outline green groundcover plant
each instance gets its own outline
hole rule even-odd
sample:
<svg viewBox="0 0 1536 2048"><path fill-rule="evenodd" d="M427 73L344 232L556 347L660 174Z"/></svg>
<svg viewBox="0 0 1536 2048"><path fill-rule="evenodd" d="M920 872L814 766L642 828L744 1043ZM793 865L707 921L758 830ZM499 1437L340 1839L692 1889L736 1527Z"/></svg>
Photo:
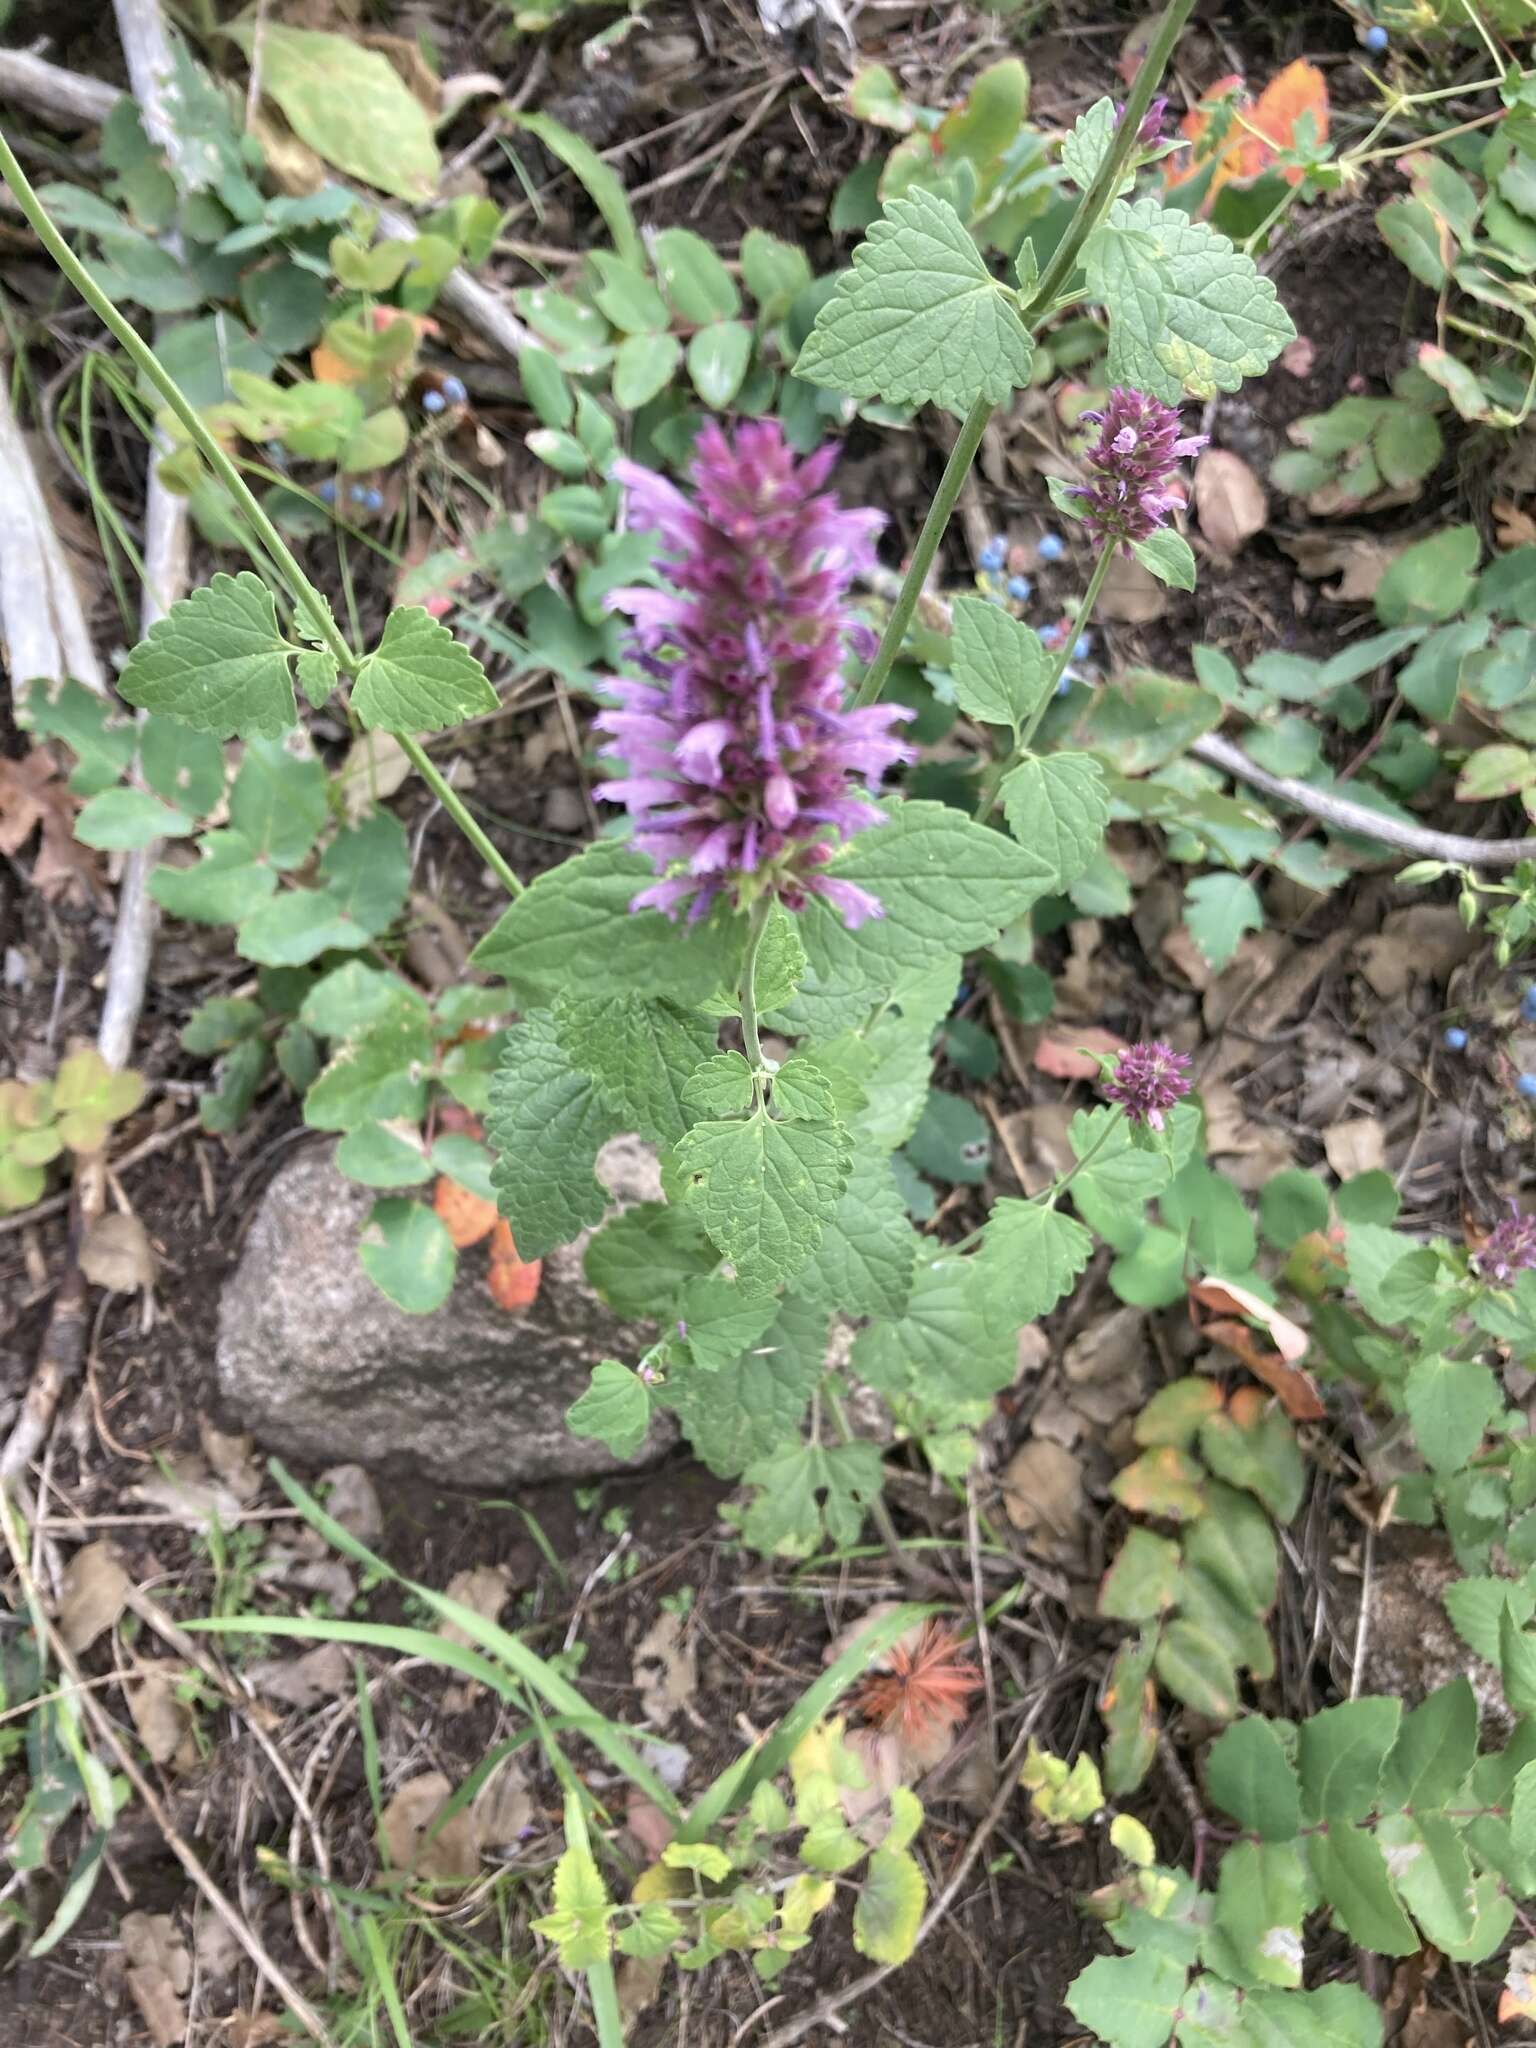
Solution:
<svg viewBox="0 0 1536 2048"><path fill-rule="evenodd" d="M179 835L225 799L222 742L246 743L224 826L158 888L168 908L241 925L241 950L264 968L260 1000L199 1011L198 1042L225 1055L230 1122L274 1058L381 1193L364 1239L367 1270L404 1306L429 1309L447 1293L454 1249L443 1221L400 1190L425 1176L401 1134L440 1086L484 1118L488 1153L459 1137L431 1165L492 1192L525 1261L594 1228L587 1272L613 1309L660 1332L643 1357L601 1361L569 1424L628 1457L666 1409L711 1469L744 1480L743 1540L787 1559L854 1542L881 1505L882 1451L848 1422L850 1389L872 1389L941 1477L964 1477L978 1427L1015 1374L1018 1332L1068 1295L1103 1238L1124 1300L1176 1300L1193 1257L1251 1325L1277 1327L1242 1203L1205 1166L1187 1059L1156 1042L1103 1061L1102 1104L1075 1117L1070 1168L1033 1199L1001 1199L970 1237L942 1246L915 1232L893 1161L926 1114L933 1029L950 1014L963 965L1098 861L1115 794L1095 753L1039 737L1116 555L1191 590L1195 557L1174 526L1177 464L1201 446L1178 412L1263 372L1295 333L1270 281L1216 228L1133 190L1136 167L1163 152L1154 92L1193 0L1174 0L1123 108L1101 99L1065 139L1058 169L1080 197L1042 266L1027 235L1005 283L947 195L916 178L887 201L798 345L797 384L900 416L932 403L960 420L954 447L878 642L851 607L882 521L828 490L834 454L766 419L702 425L679 452L682 484L620 454L602 407L573 408L580 443L544 442L627 508L601 604L630 623L597 720L624 825L525 886L436 767L422 741L499 707L480 660L423 606L396 607L371 648L349 639L206 419L68 246L3 140L0 169L44 246L112 333L223 494L259 570L220 575L175 606L130 653L119 689L140 712L141 790L110 789L128 754L115 739L90 783L96 845ZM1239 1674L1264 1680L1276 1565L1272 1526L1296 1512L1301 1456L1284 1415L1222 1402L1172 1387L1118 1495L1177 1539L1137 1527L1106 1581L1102 1615L1139 1625L1104 1694L1110 1792L1133 1790L1151 1761L1157 1687L1227 1728L1211 1757L1210 1798L1232 1820L1214 1894L1158 1865L1147 1833L1118 1815L1110 1833L1130 1872L1095 1908L1126 1955L1093 1963L1072 1989L1073 2011L1114 2046L1379 2039L1379 2018L1341 1985L1303 1990L1304 1920L1320 1905L1361 1945L1400 1955L1423 1937L1467 1960L1489 1955L1536 1882L1526 1723L1500 1757L1479 1759L1470 1691L1451 1689L1404 1718L1396 1701L1353 1701L1296 1729L1240 1713ZM1471 1569L1483 1569L1505 1510L1530 1507L1524 1445L1483 1353L1528 1343L1535 1244L1512 1225L1491 1254L1413 1248L1341 1190L1347 1282L1373 1322L1357 1328L1298 1244L1329 1227L1322 1183L1260 1222L1331 1330L1330 1359L1418 1432L1426 1467L1397 1476L1415 1520L1443 1520ZM1000 604L960 599L949 658L954 702L994 739L973 812L881 786L910 755L908 706L884 700L936 551L988 422L1029 379L1037 335L1082 300L1104 311L1107 386L1077 483L1051 492L1094 549L1078 616L1052 646ZM744 1942L792 1955L837 1872L863 1864L861 1945L892 1961L909 1949L923 1901L908 1846L921 1812L893 1797L875 1850L844 1826L840 1738L822 1729L789 1767L793 1801L758 1774L735 1837L705 1840L729 1802L683 1830L655 1894L617 1910L595 1872L579 1800L546 1931L575 1969L690 1942L694 1961ZM473 956L498 986L437 1001L362 959L295 981L316 960L365 951L400 911L410 871L399 821L364 797L324 847L316 887L278 888L320 839L329 799L300 724L300 697L403 753L511 898ZM691 372L701 397L739 392L755 347L729 290L684 323L718 333ZM607 1220L596 1155L621 1131L656 1145L664 1198ZM1525 1613L1493 1577L1480 1627L1518 1712L1535 1705ZM1038 1756L1026 1776L1043 1823L1084 1824L1104 1812L1100 1778ZM804 1830L795 1893L716 1894L782 1834ZM1205 909L1212 956L1253 922L1227 885ZM286 387L246 385L247 430L281 437ZM669 375L679 348L663 311L636 329ZM846 1362L828 1362L833 1317L860 1325ZM330 254L368 292L362 243ZM12 1177L34 1165L11 1105ZM476 1019L516 1016L488 1039Z"/></svg>

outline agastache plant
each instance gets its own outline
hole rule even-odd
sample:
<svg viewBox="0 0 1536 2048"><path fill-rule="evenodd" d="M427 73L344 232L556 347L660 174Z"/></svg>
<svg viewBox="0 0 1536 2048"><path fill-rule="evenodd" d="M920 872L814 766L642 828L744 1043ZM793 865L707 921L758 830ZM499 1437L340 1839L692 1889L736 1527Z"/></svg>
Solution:
<svg viewBox="0 0 1536 2048"><path fill-rule="evenodd" d="M827 899L850 928L882 913L870 892L824 872L836 848L883 815L865 793L913 753L892 730L913 715L902 706L845 707L844 667L850 651L871 655L875 637L848 609L849 588L874 564L880 512L844 509L824 487L838 453L831 444L797 462L776 422L745 422L731 437L710 421L700 431L691 468L691 499L650 469L620 461L613 474L628 491L630 525L657 533L657 568L670 587L616 589L607 603L635 621L629 649L636 675L610 684L618 705L593 721L614 740L626 771L594 792L630 809L634 842L663 878L637 893L632 906L701 918L722 893L737 910L769 897L797 912L811 893Z"/></svg>

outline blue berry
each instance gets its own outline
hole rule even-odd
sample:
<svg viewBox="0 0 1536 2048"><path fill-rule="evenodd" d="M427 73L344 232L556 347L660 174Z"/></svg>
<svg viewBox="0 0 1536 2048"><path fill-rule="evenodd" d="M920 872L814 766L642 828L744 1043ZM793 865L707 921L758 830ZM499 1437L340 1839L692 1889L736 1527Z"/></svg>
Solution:
<svg viewBox="0 0 1536 2048"><path fill-rule="evenodd" d="M1536 982L1527 986L1522 996L1520 1006L1520 1014L1523 1021L1536 1024Z"/></svg>
<svg viewBox="0 0 1536 2048"><path fill-rule="evenodd" d="M979 566L983 571L996 572L1003 568L1007 553L1007 544L1004 536L998 535L988 542L981 552L979 559Z"/></svg>
<svg viewBox="0 0 1536 2048"><path fill-rule="evenodd" d="M1062 560L1066 551L1065 544L1060 536L1051 531L1041 537L1037 549L1038 558L1043 562L1052 563Z"/></svg>
<svg viewBox="0 0 1536 2048"><path fill-rule="evenodd" d="M448 404L455 406L465 405L468 400L467 387L457 375L448 375L443 378L441 385L441 395Z"/></svg>
<svg viewBox="0 0 1536 2048"><path fill-rule="evenodd" d="M325 478L316 485L316 495L324 502L328 504L334 502L336 495L336 483L334 478Z"/></svg>
<svg viewBox="0 0 1536 2048"><path fill-rule="evenodd" d="M351 502L356 505L361 506L366 504L368 496L368 488L361 484L353 484L349 489L348 495Z"/></svg>
<svg viewBox="0 0 1536 2048"><path fill-rule="evenodd" d="M1033 586L1028 576L1016 575L1010 578L1007 586L1008 594L1015 602L1022 604L1029 600L1033 592Z"/></svg>
<svg viewBox="0 0 1536 2048"><path fill-rule="evenodd" d="M441 413L446 409L447 401L442 391L435 389L429 389L423 393L421 401L422 408L426 413L435 415Z"/></svg>
<svg viewBox="0 0 1536 2048"><path fill-rule="evenodd" d="M1365 48L1374 53L1379 53L1387 49L1390 40L1387 28L1380 24L1374 24L1365 31L1363 40Z"/></svg>
<svg viewBox="0 0 1536 2048"><path fill-rule="evenodd" d="M1092 636L1086 633L1078 637L1074 645L1073 654L1074 661L1085 662L1090 658L1092 653Z"/></svg>
<svg viewBox="0 0 1536 2048"><path fill-rule="evenodd" d="M1465 1028L1457 1026L1446 1027L1443 1036L1443 1041L1447 1049L1456 1052L1464 1051L1468 1043L1468 1034Z"/></svg>
<svg viewBox="0 0 1536 2048"><path fill-rule="evenodd" d="M383 508L384 500L382 492L376 488L369 488L364 494L362 501L366 510L370 512L378 512Z"/></svg>
<svg viewBox="0 0 1536 2048"><path fill-rule="evenodd" d="M1518 1092L1527 1099L1536 1099L1536 1074L1530 1073L1523 1073L1517 1077L1516 1087Z"/></svg>

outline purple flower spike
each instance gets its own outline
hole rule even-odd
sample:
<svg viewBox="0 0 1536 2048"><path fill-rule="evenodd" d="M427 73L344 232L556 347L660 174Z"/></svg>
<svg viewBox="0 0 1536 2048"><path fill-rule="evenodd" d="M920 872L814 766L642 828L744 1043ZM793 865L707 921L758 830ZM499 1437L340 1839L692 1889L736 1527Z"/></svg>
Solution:
<svg viewBox="0 0 1536 2048"><path fill-rule="evenodd" d="M1172 510L1184 500L1171 486L1176 463L1205 447L1206 435L1180 437L1178 411L1140 392L1116 386L1103 410L1084 412L1082 420L1101 426L1100 438L1085 458L1090 483L1070 488L1069 494L1084 500L1083 520L1103 546L1119 544L1122 554L1130 555L1132 545L1166 524Z"/></svg>
<svg viewBox="0 0 1536 2048"><path fill-rule="evenodd" d="M1138 144L1145 149L1154 149L1165 141L1165 124L1168 101L1167 96L1159 94L1151 100L1138 128L1137 137ZM1123 103L1116 103L1116 118L1117 124L1124 119L1125 107Z"/></svg>
<svg viewBox="0 0 1536 2048"><path fill-rule="evenodd" d="M1190 1092L1188 1073L1190 1058L1161 1041L1133 1045L1120 1054L1113 1079L1103 1085L1106 1098L1121 1105L1132 1122L1143 1122L1156 1131L1164 1129L1164 1113Z"/></svg>
<svg viewBox="0 0 1536 2048"><path fill-rule="evenodd" d="M1481 1278L1506 1286L1518 1271L1536 1268L1536 1215L1520 1214L1512 1204L1510 1213L1498 1222L1471 1260Z"/></svg>
<svg viewBox="0 0 1536 2048"><path fill-rule="evenodd" d="M842 668L847 648L869 649L846 604L849 586L873 561L879 513L844 509L824 487L837 452L829 445L798 462L775 421L744 422L730 438L712 421L697 438L690 497L650 470L621 461L612 472L627 487L630 526L655 529L668 589L615 589L606 601L634 621L628 648L637 674L610 682L617 704L597 717L626 770L595 793L628 807L634 822L633 844L650 857L659 876L631 905L697 920L723 895L740 909L769 894L795 912L817 893L851 926L883 913L875 897L821 871L843 841L882 816L870 800L885 772L914 753L892 730L913 714L898 704L845 709Z"/></svg>

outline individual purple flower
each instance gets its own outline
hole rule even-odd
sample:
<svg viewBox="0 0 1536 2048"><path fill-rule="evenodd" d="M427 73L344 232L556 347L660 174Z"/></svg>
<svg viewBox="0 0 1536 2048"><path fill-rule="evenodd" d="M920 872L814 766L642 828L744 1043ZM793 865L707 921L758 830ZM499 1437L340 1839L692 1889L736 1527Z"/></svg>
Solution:
<svg viewBox="0 0 1536 2048"><path fill-rule="evenodd" d="M1101 428L1099 439L1084 458L1090 482L1068 488L1068 494L1084 501L1083 520L1103 546L1118 544L1123 554L1130 555L1132 545L1164 525L1183 496L1172 488L1175 465L1206 446L1206 435L1180 436L1178 411L1139 391L1115 386L1103 411L1087 411L1080 418Z"/></svg>
<svg viewBox="0 0 1536 2048"><path fill-rule="evenodd" d="M1132 1122L1145 1123L1156 1132L1164 1129L1164 1113L1189 1093L1191 1085L1188 1075L1190 1056L1176 1052L1162 1040L1133 1044L1120 1054L1113 1078L1102 1086L1106 1098L1121 1105Z"/></svg>
<svg viewBox="0 0 1536 2048"><path fill-rule="evenodd" d="M1511 1203L1510 1212L1497 1223L1471 1259L1481 1278L1506 1286L1518 1271L1536 1269L1536 1215L1521 1214Z"/></svg>
<svg viewBox="0 0 1536 2048"><path fill-rule="evenodd" d="M630 526L656 530L667 588L618 588L606 601L634 621L628 649L638 674L609 684L618 702L594 721L612 740L626 771L595 792L630 809L635 846L650 857L661 879L637 895L631 906L700 918L724 895L739 909L770 895L794 911L818 894L851 926L884 913L870 893L822 871L841 843L882 816L870 799L887 769L913 755L892 729L913 715L899 704L846 709L842 666L848 649L872 655L875 637L852 618L846 596L855 578L873 564L879 512L844 509L824 487L838 451L830 444L797 461L776 421L744 422L730 438L711 420L698 433L690 497L650 470L621 460L612 473L628 488Z"/></svg>
<svg viewBox="0 0 1536 2048"><path fill-rule="evenodd" d="M1158 148L1165 140L1165 123L1168 104L1168 96L1159 94L1150 101L1138 127L1137 138L1138 144L1145 149ZM1116 124L1124 119L1126 109L1123 103L1116 103Z"/></svg>

